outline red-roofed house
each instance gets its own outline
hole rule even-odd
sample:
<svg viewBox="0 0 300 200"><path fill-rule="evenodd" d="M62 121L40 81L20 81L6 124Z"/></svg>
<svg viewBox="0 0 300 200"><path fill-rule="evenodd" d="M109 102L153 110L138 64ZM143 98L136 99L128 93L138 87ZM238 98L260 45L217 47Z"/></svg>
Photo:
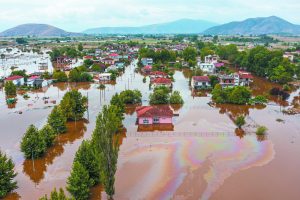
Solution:
<svg viewBox="0 0 300 200"><path fill-rule="evenodd" d="M158 71L153 71L155 72L151 72L150 75L150 80L153 80L157 78L167 78L168 76L169 75L164 72Z"/></svg>
<svg viewBox="0 0 300 200"><path fill-rule="evenodd" d="M110 58L105 58L101 61L106 65L114 65L115 62L114 59Z"/></svg>
<svg viewBox="0 0 300 200"><path fill-rule="evenodd" d="M210 78L207 76L193 76L192 78L191 85L193 89L207 89L211 88Z"/></svg>
<svg viewBox="0 0 300 200"><path fill-rule="evenodd" d="M110 53L108 57L114 60L115 61L119 61L119 55L116 53L111 53L111 55Z"/></svg>
<svg viewBox="0 0 300 200"><path fill-rule="evenodd" d="M144 67L143 66L142 70L144 73L149 74L152 70L152 66L148 65Z"/></svg>
<svg viewBox="0 0 300 200"><path fill-rule="evenodd" d="M24 77L16 75L15 76L11 76L5 79L5 82L12 81L14 85L15 85L19 86L24 85L25 81L24 83Z"/></svg>
<svg viewBox="0 0 300 200"><path fill-rule="evenodd" d="M151 85L152 84L154 88L157 87L163 86L171 88L172 87L172 83L171 79L165 78L155 78L155 79L151 81Z"/></svg>
<svg viewBox="0 0 300 200"><path fill-rule="evenodd" d="M253 81L253 77L251 73L249 72L243 71L239 71L238 73L239 81L238 85L243 86L249 86L251 82L252 83Z"/></svg>
<svg viewBox="0 0 300 200"><path fill-rule="evenodd" d="M87 55L88 56L84 56L83 59L84 60L93 60L93 56Z"/></svg>
<svg viewBox="0 0 300 200"><path fill-rule="evenodd" d="M137 115L137 122L139 125L143 125L162 124L172 124L173 112L169 106L141 106L136 109Z"/></svg>

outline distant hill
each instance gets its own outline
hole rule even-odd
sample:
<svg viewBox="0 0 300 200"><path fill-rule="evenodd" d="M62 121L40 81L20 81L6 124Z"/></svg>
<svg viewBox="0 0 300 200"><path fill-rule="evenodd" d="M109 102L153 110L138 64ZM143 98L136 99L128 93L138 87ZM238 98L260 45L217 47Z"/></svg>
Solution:
<svg viewBox="0 0 300 200"><path fill-rule="evenodd" d="M182 19L180 20L179 20L167 23L156 24L137 27L104 27L89 29L85 31L84 32L84 33L89 34L187 34L200 33L209 28L218 25L215 23L211 22L202 20Z"/></svg>
<svg viewBox="0 0 300 200"><path fill-rule="evenodd" d="M204 30L204 34L223 35L238 35L236 34L244 35L248 35L253 34L251 35L272 34L286 34L299 35L300 33L300 26L298 25L293 24L281 18L274 16L269 17L251 18L238 22L232 22L210 28L205 31Z"/></svg>
<svg viewBox="0 0 300 200"><path fill-rule="evenodd" d="M29 36L47 37L56 36L54 37L65 36L77 36L82 34L76 33L67 32L63 30L53 26L45 24L23 24L10 29L4 31L0 33L0 36L5 37L22 36L26 36L31 35Z"/></svg>

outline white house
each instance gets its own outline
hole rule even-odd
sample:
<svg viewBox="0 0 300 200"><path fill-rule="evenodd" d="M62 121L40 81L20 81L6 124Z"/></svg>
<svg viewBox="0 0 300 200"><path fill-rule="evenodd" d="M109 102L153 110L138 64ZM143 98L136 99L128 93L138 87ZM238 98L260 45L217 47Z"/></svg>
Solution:
<svg viewBox="0 0 300 200"><path fill-rule="evenodd" d="M209 56L205 56L205 63L213 63L213 64L218 62L218 56L216 55L207 55Z"/></svg>
<svg viewBox="0 0 300 200"><path fill-rule="evenodd" d="M216 69L215 65L212 63L199 63L198 66L203 72L211 74L215 73L215 69Z"/></svg>
<svg viewBox="0 0 300 200"><path fill-rule="evenodd" d="M143 65L144 66L152 66L153 64L153 59L151 58L143 58L142 57L141 62Z"/></svg>
<svg viewBox="0 0 300 200"><path fill-rule="evenodd" d="M191 85L193 89L206 89L211 88L210 78L207 76L193 76L192 78Z"/></svg>
<svg viewBox="0 0 300 200"><path fill-rule="evenodd" d="M110 81L111 79L111 73L103 73L99 74L98 79L99 77L99 81Z"/></svg>
<svg viewBox="0 0 300 200"><path fill-rule="evenodd" d="M24 77L16 75L15 76L11 76L5 79L5 82L12 81L14 85L19 86L20 86L24 85L25 81L24 82Z"/></svg>

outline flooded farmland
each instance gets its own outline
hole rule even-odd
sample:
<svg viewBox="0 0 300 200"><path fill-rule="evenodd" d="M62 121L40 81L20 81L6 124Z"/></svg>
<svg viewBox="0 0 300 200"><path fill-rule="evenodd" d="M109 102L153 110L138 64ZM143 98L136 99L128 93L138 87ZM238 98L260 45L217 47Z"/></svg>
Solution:
<svg viewBox="0 0 300 200"><path fill-rule="evenodd" d="M267 106L244 106L222 105L210 106L211 96L195 97L189 87L189 70L175 71L174 90L180 91L185 103L182 107L173 106L179 116L174 118L172 131L143 132L138 130L134 108L128 108L124 123L127 132L122 134L115 183L116 191L114 199L197 199L205 200L210 199L243 199L247 200L260 199L299 199L300 193L298 186L300 179L298 172L300 165L300 115L284 115L283 110L292 106L299 97L299 90L295 89L290 98L285 102L272 98ZM76 151L83 140L90 138L95 125L96 117L101 110L102 106L108 104L112 96L116 93L126 89L139 89L143 95L142 101L143 105L148 105L149 89L149 78L144 84L142 75L134 72L135 65L128 66L123 75L117 78L116 84L107 85L104 91L99 90L97 84L55 84L46 89L27 93L30 97L27 101L19 93L16 105L10 109L6 104L4 90L0 94L0 118L1 136L0 146L15 162L15 170L19 173L16 178L19 188L5 199L37 199L45 194L49 194L53 188L65 187ZM44 125L54 104L50 103L45 104L43 97L48 97L58 103L66 92L74 88L78 89L84 95L89 97L89 108L85 116L85 120L68 123L68 133L59 136L55 144L42 159L33 161L25 160L18 145L28 125L33 124L40 128ZM274 85L260 78L255 78L252 88L255 95L267 93ZM246 115L246 121L245 132L237 130L232 118L241 114ZM267 137L257 137L253 130L257 125L264 125L269 129ZM92 199L107 199L100 186L93 189Z"/></svg>

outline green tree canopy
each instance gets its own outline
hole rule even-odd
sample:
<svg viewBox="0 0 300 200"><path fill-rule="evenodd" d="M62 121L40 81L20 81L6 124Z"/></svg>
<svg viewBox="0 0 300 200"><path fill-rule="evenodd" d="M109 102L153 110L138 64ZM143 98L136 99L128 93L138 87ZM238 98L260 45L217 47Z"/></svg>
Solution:
<svg viewBox="0 0 300 200"><path fill-rule="evenodd" d="M61 106L55 106L52 111L48 117L48 123L52 128L55 132L56 134L65 133L67 129L66 124L67 119L65 115L60 107Z"/></svg>
<svg viewBox="0 0 300 200"><path fill-rule="evenodd" d="M14 164L11 159L8 158L5 154L0 151L0 196L1 200L3 198L9 193L16 189L17 189L17 182L13 180L15 178L17 174L14 171Z"/></svg>
<svg viewBox="0 0 300 200"><path fill-rule="evenodd" d="M78 162L74 162L73 165L70 177L68 177L67 182L67 189L76 200L87 200L90 194L90 188L92 184L91 180L90 179L88 171Z"/></svg>
<svg viewBox="0 0 300 200"><path fill-rule="evenodd" d="M38 130L34 125L30 125L22 139L21 144L21 150L24 154L27 159L35 159L41 157L45 152L47 148L47 147L46 143L44 139L41 135Z"/></svg>
<svg viewBox="0 0 300 200"><path fill-rule="evenodd" d="M17 89L13 82L11 81L7 81L4 86L5 88L5 94L9 96L14 96L16 95L16 91Z"/></svg>
<svg viewBox="0 0 300 200"><path fill-rule="evenodd" d="M67 120L77 121L78 120L82 119L84 114L87 109L87 98L83 96L82 95L81 93L76 90L72 90L72 91L67 92L64 96L60 104L60 106L64 114L67 118Z"/></svg>

